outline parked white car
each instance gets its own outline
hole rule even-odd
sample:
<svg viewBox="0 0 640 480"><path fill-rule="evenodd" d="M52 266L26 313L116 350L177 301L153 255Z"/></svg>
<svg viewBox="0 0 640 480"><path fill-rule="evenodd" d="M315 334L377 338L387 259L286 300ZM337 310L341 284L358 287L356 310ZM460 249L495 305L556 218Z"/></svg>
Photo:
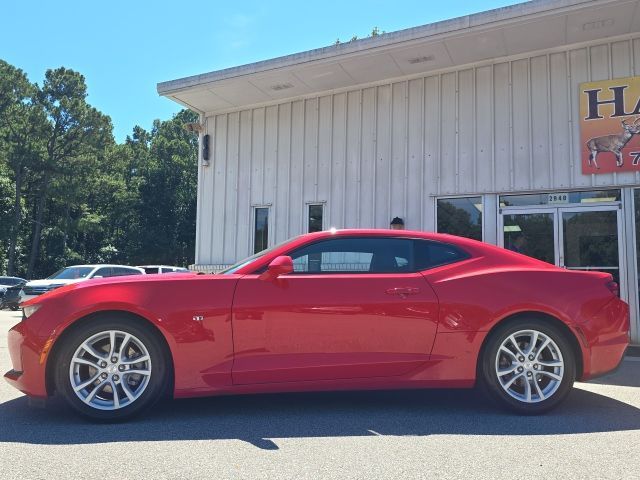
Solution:
<svg viewBox="0 0 640 480"><path fill-rule="evenodd" d="M136 267L117 265L109 265L99 264L97 265L82 265L70 266L62 269L45 279L27 282L24 286L20 294L20 301L23 302L54 289L69 284L88 280L94 278L104 278L108 277L146 274L143 269Z"/></svg>
<svg viewBox="0 0 640 480"><path fill-rule="evenodd" d="M137 267L144 270L148 274L162 274L169 273L190 272L187 268L172 266L162 265L144 265Z"/></svg>

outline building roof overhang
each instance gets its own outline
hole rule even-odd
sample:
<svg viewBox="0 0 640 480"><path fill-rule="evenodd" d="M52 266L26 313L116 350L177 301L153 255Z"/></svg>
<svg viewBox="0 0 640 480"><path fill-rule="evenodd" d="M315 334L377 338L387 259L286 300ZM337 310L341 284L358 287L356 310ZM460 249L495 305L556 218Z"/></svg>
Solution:
<svg viewBox="0 0 640 480"><path fill-rule="evenodd" d="M418 75L505 57L640 32L640 0L536 0L506 7L308 51L157 84L158 93L200 113L210 114L307 96L414 75Z"/></svg>

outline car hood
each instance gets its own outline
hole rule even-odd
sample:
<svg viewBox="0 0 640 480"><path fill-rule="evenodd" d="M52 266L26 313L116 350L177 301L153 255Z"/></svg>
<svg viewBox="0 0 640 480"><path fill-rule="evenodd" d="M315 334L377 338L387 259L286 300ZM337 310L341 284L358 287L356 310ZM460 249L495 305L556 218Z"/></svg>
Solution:
<svg viewBox="0 0 640 480"><path fill-rule="evenodd" d="M26 301L22 305L30 305L65 295L74 290L99 287L114 284L118 284L123 285L137 283L174 282L183 279L189 279L199 274L194 272L185 273L166 275L140 275L120 276L105 278L92 279L84 281L73 281L59 288L54 289L44 294ZM52 280L47 282L56 282Z"/></svg>

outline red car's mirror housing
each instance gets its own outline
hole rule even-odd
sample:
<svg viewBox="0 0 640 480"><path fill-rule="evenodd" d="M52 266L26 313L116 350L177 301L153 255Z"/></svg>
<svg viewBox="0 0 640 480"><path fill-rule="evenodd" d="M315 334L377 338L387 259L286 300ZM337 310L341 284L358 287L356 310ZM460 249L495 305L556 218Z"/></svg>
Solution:
<svg viewBox="0 0 640 480"><path fill-rule="evenodd" d="M292 258L289 256L279 256L274 259L271 262L268 266L266 271L260 275L259 279L266 280L271 280L283 275L291 273L294 271Z"/></svg>

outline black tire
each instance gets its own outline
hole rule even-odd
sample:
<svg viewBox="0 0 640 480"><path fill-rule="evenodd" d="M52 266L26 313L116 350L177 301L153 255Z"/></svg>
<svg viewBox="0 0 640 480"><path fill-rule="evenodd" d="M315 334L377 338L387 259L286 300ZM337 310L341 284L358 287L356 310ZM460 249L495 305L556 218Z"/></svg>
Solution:
<svg viewBox="0 0 640 480"><path fill-rule="evenodd" d="M150 408L166 391L170 361L162 341L154 330L142 322L134 319L115 315L109 315L80 323L61 339L61 343L54 356L50 361L55 362L54 378L56 393L61 396L72 409L84 416L96 421L111 422L126 420ZM137 340L141 341L148 353L150 364L150 374L146 386L135 400L116 409L104 410L92 407L79 398L78 394L74 391L70 376L70 366L74 355L82 343L98 334L108 331L117 331L132 335Z"/></svg>
<svg viewBox="0 0 640 480"><path fill-rule="evenodd" d="M490 334L479 360L478 379L481 388L490 399L519 414L530 415L542 414L558 406L567 396L571 390L576 376L576 363L575 354L564 331L547 321L536 317L523 317L499 326ZM500 347L510 336L522 331L537 331L552 340L556 344L540 354L550 356L549 352L557 347L562 357L563 366L562 379L556 382L541 370L547 370L552 373L560 371L552 368L543 367L526 357L522 369L501 377L506 385L513 376L521 376L514 381L510 390L511 394L506 391L498 377L497 369L500 363L512 358L502 350L498 359ZM518 356L504 370L509 370L515 365L520 365ZM526 402L526 392L529 388L532 393L533 402ZM545 388L549 389L550 394L544 397L535 392L539 387L544 396ZM521 344L522 350L527 350L532 341ZM515 339L517 341L527 336L523 334ZM542 347L543 341L537 341L538 347ZM521 394L525 399L513 398ZM550 358L547 363L557 361ZM526 389L525 381L530 383ZM537 367L540 370L529 370ZM508 342L511 350L512 342ZM549 386L554 381L554 386Z"/></svg>
<svg viewBox="0 0 640 480"><path fill-rule="evenodd" d="M21 308L17 305L13 305L9 307L11 309L9 310L16 311L20 309Z"/></svg>

